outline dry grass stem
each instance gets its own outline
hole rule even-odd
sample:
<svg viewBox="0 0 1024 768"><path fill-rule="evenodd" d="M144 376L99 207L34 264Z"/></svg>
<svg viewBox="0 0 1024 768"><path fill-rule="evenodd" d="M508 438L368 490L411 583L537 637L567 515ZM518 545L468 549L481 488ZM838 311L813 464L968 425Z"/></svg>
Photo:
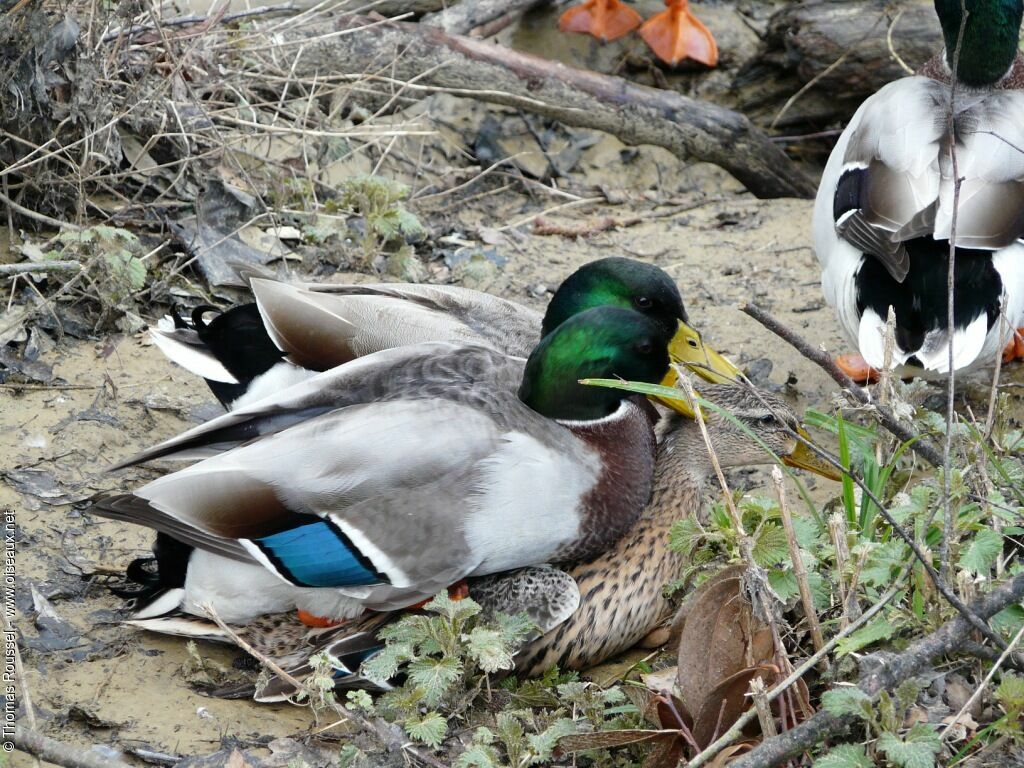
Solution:
<svg viewBox="0 0 1024 768"><path fill-rule="evenodd" d="M793 571L797 582L803 608L808 623L814 649L819 652L824 646L824 641L814 604L802 555L796 536L791 514L786 497L783 474L778 466L773 466L771 473L772 479L779 502L781 517L788 544L793 567Z"/></svg>

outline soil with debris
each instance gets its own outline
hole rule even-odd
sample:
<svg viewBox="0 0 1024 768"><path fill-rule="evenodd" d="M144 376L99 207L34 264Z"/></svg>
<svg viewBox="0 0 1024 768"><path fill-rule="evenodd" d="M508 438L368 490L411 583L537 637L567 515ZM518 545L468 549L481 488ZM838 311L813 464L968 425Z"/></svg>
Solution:
<svg viewBox="0 0 1024 768"><path fill-rule="evenodd" d="M59 304L51 316L45 307L2 340L18 342L16 354L6 345L0 397L0 449L3 460L0 506L14 511L17 522L17 618L28 689L21 702L41 730L98 752L156 764L237 747L256 750L276 766L304 760L311 768L334 761L337 750L318 753L294 741L318 728L307 708L213 699L202 695L203 687L252 672L236 650L201 642L193 654L184 642L122 627L123 603L103 586L149 549L149 532L88 516L84 501L101 490L128 489L161 473L160 466L105 474L105 466L221 412L204 383L168 362L141 330L85 338L63 324L73 317ZM626 146L611 136L566 129L518 113L437 95L410 108L404 117L436 132L427 137L403 136L384 152L365 153L319 166L325 185L368 171L407 182L414 191L406 207L420 218L429 234L414 247L417 275L431 281L456 282L541 308L562 278L586 261L618 254L661 265L680 284L691 319L711 344L745 368L755 383L783 394L799 407L826 406L835 388L826 375L737 309L751 300L831 352L845 348L836 320L820 294L818 264L809 245L811 201L755 199L725 173L711 166L685 164L663 149ZM242 240L268 254L270 267L321 280L348 282L381 279L337 254L352 244L331 239L326 245L275 237L273 227L251 225ZM212 275L190 266L178 270L161 299L138 306L141 323L155 322L174 302L233 301L242 294L204 283ZM16 261L25 243L19 233L0 226L0 262ZM284 139L263 150L276 159L293 159L304 147ZM590 673L597 679L612 679L623 667L611 664ZM469 183L484 167L509 157L491 176ZM736 482L759 486L765 476L748 470ZM1006 370L1003 382L1024 384L1024 371ZM242 183L226 163L221 179ZM17 753L13 765L30 765L29 757ZM982 376L974 394L987 398ZM819 487L822 499L835 491Z"/></svg>

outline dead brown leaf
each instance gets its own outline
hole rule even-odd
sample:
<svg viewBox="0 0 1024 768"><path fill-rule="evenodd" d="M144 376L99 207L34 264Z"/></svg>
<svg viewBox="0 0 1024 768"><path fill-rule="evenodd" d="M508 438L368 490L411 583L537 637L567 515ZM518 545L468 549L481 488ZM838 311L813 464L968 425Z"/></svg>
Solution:
<svg viewBox="0 0 1024 768"><path fill-rule="evenodd" d="M715 688L738 673L774 659L774 647L769 627L756 619L742 589L743 566L732 566L721 571L698 588L691 600L687 618L681 633L678 660L678 687L681 699L690 713L699 713L705 711L709 696Z"/></svg>

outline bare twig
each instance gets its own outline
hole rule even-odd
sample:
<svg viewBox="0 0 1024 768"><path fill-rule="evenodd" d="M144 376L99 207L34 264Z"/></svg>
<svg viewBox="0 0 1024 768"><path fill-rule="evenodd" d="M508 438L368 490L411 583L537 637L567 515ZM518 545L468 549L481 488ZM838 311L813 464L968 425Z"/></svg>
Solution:
<svg viewBox="0 0 1024 768"><path fill-rule="evenodd" d="M25 262L14 264L0 264L0 276L14 276L29 273L58 272L69 272L74 273L82 270L82 263L72 260L61 260L59 261Z"/></svg>
<svg viewBox="0 0 1024 768"><path fill-rule="evenodd" d="M901 424L891 409L881 406L874 402L870 394L856 383L840 369L826 352L812 346L797 333L770 315L755 304L747 303L740 309L791 345L805 357L819 366L858 401L872 409L880 424L902 442L908 443L911 449L929 463L938 468L943 466L942 455L931 443Z"/></svg>
<svg viewBox="0 0 1024 768"><path fill-rule="evenodd" d="M203 15L192 15L159 21L160 25L167 27L186 26L196 24L207 24L207 28L213 25L208 22L227 24L242 19L258 16L264 16L272 14L293 12L300 9L291 2L277 5L265 6L229 14L224 14L220 18ZM101 39L99 43L108 43L123 37L128 38L143 32L156 30L157 24L145 24L133 25L126 29L117 29L108 33Z"/></svg>
<svg viewBox="0 0 1024 768"><path fill-rule="evenodd" d="M872 698L883 690L891 690L907 679L919 673L940 657L961 649L969 639L972 626L963 615L959 615L944 624L937 630L911 644L905 651L882 661L880 666L862 679L858 686ZM767 740L730 764L732 768L770 768L781 764L829 738L843 732L857 721L852 716L838 717L826 711L821 711L795 728L772 739ZM1024 598L1024 575L1019 575L971 603L971 612L986 619L1010 605Z"/></svg>
<svg viewBox="0 0 1024 768"><path fill-rule="evenodd" d="M947 119L947 136L953 175L953 196L948 255L947 282L947 344L948 364L946 428L943 450L943 536L938 545L940 572L945 579L949 577L949 547L953 537L954 523L951 505L951 452L955 417L954 402L955 389L954 340L955 318L955 270L957 221L962 180L959 175L956 145L955 107L956 101L960 54L968 16L965 0L961 0L961 20L956 45L953 53L952 72L950 79L950 101Z"/></svg>
<svg viewBox="0 0 1024 768"><path fill-rule="evenodd" d="M983 679L976 688L972 694L962 706L950 723L950 725L956 724L960 718L971 706L977 699L985 689L997 671L1011 654L1018 644L1024 634L1024 626L1022 626L1007 647L1001 654ZM943 739L952 732L948 725L943 735Z"/></svg>
<svg viewBox="0 0 1024 768"><path fill-rule="evenodd" d="M131 768L128 763L119 760L108 758L77 745L72 746L48 737L32 729L19 724L15 726L14 741L15 748L28 754L36 756L50 763L68 768Z"/></svg>
<svg viewBox="0 0 1024 768"><path fill-rule="evenodd" d="M797 582L804 611L808 623L814 649L819 652L824 646L824 642L808 581L807 574L793 524L791 512L788 506L783 479L783 475L778 466L772 466L771 475L779 502L781 516L789 547L795 577Z"/></svg>

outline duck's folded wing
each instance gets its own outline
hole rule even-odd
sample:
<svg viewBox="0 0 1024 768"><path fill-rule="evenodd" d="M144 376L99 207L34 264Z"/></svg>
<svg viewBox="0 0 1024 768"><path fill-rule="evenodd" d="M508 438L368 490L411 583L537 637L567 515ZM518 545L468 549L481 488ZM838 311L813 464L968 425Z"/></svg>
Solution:
<svg viewBox="0 0 1024 768"><path fill-rule="evenodd" d="M497 396L508 395L519 382L522 364L485 347L455 345L438 342L382 351L309 378L244 407L234 410L143 451L113 466L113 470L160 458L195 459L217 454L258 438L262 438L332 411L364 403L449 394L455 396L475 386L481 387L480 392L497 391Z"/></svg>
<svg viewBox="0 0 1024 768"><path fill-rule="evenodd" d="M474 571L484 555L473 548L465 529L477 478L473 469L501 445L504 431L478 409L443 400L420 400L358 406L338 411L159 478L134 492L135 503L121 502L122 519L130 519L132 509L140 511L135 521L158 528L205 549L207 541L236 540L253 559L295 586L340 588L379 585L411 589L423 584L452 583ZM176 521L178 527L170 530L168 520Z"/></svg>
<svg viewBox="0 0 1024 768"><path fill-rule="evenodd" d="M1013 141L1024 121L1024 92L1002 91L958 95L956 104L957 168L954 174L948 149L946 116L950 97L949 86L924 77L910 77L891 83L864 103L852 122L841 171L835 186L833 217L840 237L880 261L897 281L902 281L909 268L909 257L902 243L915 238L934 235L935 239L948 239L951 230L955 175L962 179L957 211L957 244L961 247L994 250L1006 247L1024 235L1024 155Z"/></svg>
<svg viewBox="0 0 1024 768"><path fill-rule="evenodd" d="M408 284L297 286L267 279L252 279L251 286L268 332L275 343L295 364L316 370L324 370L377 351L428 341L468 342L489 345L507 354L526 357L538 341L541 319L539 313L515 303L481 292L454 286L435 286Z"/></svg>

